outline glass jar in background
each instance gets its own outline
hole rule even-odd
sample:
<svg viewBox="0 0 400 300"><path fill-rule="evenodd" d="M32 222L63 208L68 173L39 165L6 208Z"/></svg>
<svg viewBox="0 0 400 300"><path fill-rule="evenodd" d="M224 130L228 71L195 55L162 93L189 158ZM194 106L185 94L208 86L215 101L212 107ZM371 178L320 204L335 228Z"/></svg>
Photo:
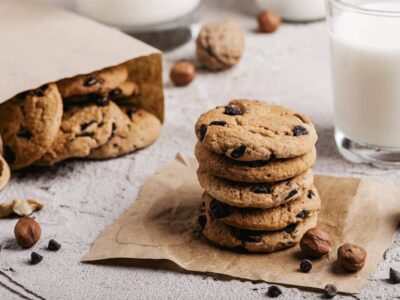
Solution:
<svg viewBox="0 0 400 300"><path fill-rule="evenodd" d="M331 61L335 115L335 137L337 145L342 155L350 161L368 163L378 166L400 166L400 38L399 34L400 22L400 0L328 0L328 27L330 36L331 52Z"/></svg>

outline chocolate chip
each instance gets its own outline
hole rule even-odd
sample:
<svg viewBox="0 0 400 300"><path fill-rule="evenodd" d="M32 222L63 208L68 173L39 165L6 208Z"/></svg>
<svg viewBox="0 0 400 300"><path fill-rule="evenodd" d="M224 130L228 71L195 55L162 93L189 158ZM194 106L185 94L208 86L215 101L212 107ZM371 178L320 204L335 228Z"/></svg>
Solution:
<svg viewBox="0 0 400 300"><path fill-rule="evenodd" d="M24 99L28 96L29 92L30 91L24 91L26 92L22 92L17 95L17 98L21 100L26 100Z"/></svg>
<svg viewBox="0 0 400 300"><path fill-rule="evenodd" d="M87 129L90 125L97 123L97 121L94 120L81 124L81 131L83 131Z"/></svg>
<svg viewBox="0 0 400 300"><path fill-rule="evenodd" d="M99 83L98 79L94 77L87 77L89 78L85 79L84 84L85 87L89 87Z"/></svg>
<svg viewBox="0 0 400 300"><path fill-rule="evenodd" d="M284 228L284 231L289 234L293 233L297 226L297 225L298 224L294 223L292 224L291 224Z"/></svg>
<svg viewBox="0 0 400 300"><path fill-rule="evenodd" d="M210 204L210 208L212 213L215 218L220 219L226 217L230 215L230 209L229 205L225 204L214 199L213 199Z"/></svg>
<svg viewBox="0 0 400 300"><path fill-rule="evenodd" d="M337 289L334 285L330 284L329 284L325 286L324 291L324 296L327 298L332 298L336 296L337 294Z"/></svg>
<svg viewBox="0 0 400 300"><path fill-rule="evenodd" d="M207 218L203 215L202 215L198 217L198 222L201 228L204 229L206 225L207 221Z"/></svg>
<svg viewBox="0 0 400 300"><path fill-rule="evenodd" d="M95 133L93 132L83 132L77 135L75 136L80 137L93 137Z"/></svg>
<svg viewBox="0 0 400 300"><path fill-rule="evenodd" d="M232 105L228 106L226 106L224 112L224 114L232 116L238 115L242 115L243 113L240 108L240 107Z"/></svg>
<svg viewBox="0 0 400 300"><path fill-rule="evenodd" d="M238 158L244 155L245 152L247 148L246 145L242 144L242 145L235 149L231 152L231 157L234 158Z"/></svg>
<svg viewBox="0 0 400 300"><path fill-rule="evenodd" d="M245 230L237 229L235 232L235 237L240 240L245 242L256 243L260 242L261 240L261 236L257 232L249 230Z"/></svg>
<svg viewBox="0 0 400 300"><path fill-rule="evenodd" d="M308 134L308 130L305 127L301 126L295 126L292 130L294 136L299 136L306 135Z"/></svg>
<svg viewBox="0 0 400 300"><path fill-rule="evenodd" d="M312 199L315 195L313 191L311 190L309 190L307 194L307 197L310 199Z"/></svg>
<svg viewBox="0 0 400 300"><path fill-rule="evenodd" d="M312 268L312 262L310 260L306 259L304 260L302 260L300 264L300 268L301 272L306 273L310 272Z"/></svg>
<svg viewBox="0 0 400 300"><path fill-rule="evenodd" d="M94 94L89 94L88 96L88 100L99 106L106 106L108 105L110 100L109 99L106 95Z"/></svg>
<svg viewBox="0 0 400 300"><path fill-rule="evenodd" d="M227 122L223 121L213 121L208 125L222 126L226 126L228 125Z"/></svg>
<svg viewBox="0 0 400 300"><path fill-rule="evenodd" d="M299 192L295 189L293 190L291 190L288 194L285 199L286 201L288 200L298 193Z"/></svg>
<svg viewBox="0 0 400 300"><path fill-rule="evenodd" d="M253 186L251 189L252 192L258 194L271 194L272 192L272 187L270 185L266 184L260 184Z"/></svg>
<svg viewBox="0 0 400 300"><path fill-rule="evenodd" d="M4 157L6 161L10 164L11 164L15 163L16 159L16 156L14 152L9 146L5 145L4 148Z"/></svg>
<svg viewBox="0 0 400 300"><path fill-rule="evenodd" d="M199 137L201 141L203 140L207 131L207 125L202 124L200 127L199 132L200 137L199 135Z"/></svg>
<svg viewBox="0 0 400 300"><path fill-rule="evenodd" d="M118 98L120 95L121 97L122 91L120 88L115 88L111 90L110 90L108 94L109 98L112 99Z"/></svg>
<svg viewBox="0 0 400 300"><path fill-rule="evenodd" d="M49 84L44 84L35 91L35 96L39 97L43 97L45 94L45 93L49 86L47 85Z"/></svg>
<svg viewBox="0 0 400 300"><path fill-rule="evenodd" d="M61 244L56 241L53 239L51 239L48 244L48 250L53 251L57 251L61 248Z"/></svg>
<svg viewBox="0 0 400 300"><path fill-rule="evenodd" d="M32 252L31 255L31 264L34 265L38 264L39 263L43 260L43 256L42 256L39 254L35 252Z"/></svg>
<svg viewBox="0 0 400 300"><path fill-rule="evenodd" d="M309 211L305 210L303 210L295 216L298 218L303 219L304 219L309 215Z"/></svg>
<svg viewBox="0 0 400 300"><path fill-rule="evenodd" d="M17 135L22 138L29 140L31 137L32 139L32 133L26 128L22 126L21 126L19 131Z"/></svg>
<svg viewBox="0 0 400 300"><path fill-rule="evenodd" d="M136 108L128 108L126 112L129 117L129 119L130 117L131 119L134 114L135 112L136 114L137 110Z"/></svg>
<svg viewBox="0 0 400 300"><path fill-rule="evenodd" d="M268 164L269 162L270 161L258 160L256 161L245 162L245 163L248 167L253 168L262 167Z"/></svg>
<svg viewBox="0 0 400 300"><path fill-rule="evenodd" d="M400 283L400 272L395 270L396 269L390 268L390 282L394 284L396 284Z"/></svg>
<svg viewBox="0 0 400 300"><path fill-rule="evenodd" d="M266 295L271 298L275 298L280 296L282 294L282 290L277 286L274 285L269 287L267 292Z"/></svg>

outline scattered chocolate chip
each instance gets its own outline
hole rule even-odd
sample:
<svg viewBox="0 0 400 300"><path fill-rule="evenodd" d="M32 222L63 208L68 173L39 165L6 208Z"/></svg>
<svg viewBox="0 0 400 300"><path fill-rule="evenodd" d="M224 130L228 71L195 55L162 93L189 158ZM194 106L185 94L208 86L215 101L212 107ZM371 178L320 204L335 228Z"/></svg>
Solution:
<svg viewBox="0 0 400 300"><path fill-rule="evenodd" d="M48 244L48 250L53 251L57 251L61 248L61 244L56 241L53 239L51 239Z"/></svg>
<svg viewBox="0 0 400 300"><path fill-rule="evenodd" d="M232 116L240 115L244 114L243 113L240 108L240 107L232 105L228 106L226 106L224 112L224 114Z"/></svg>
<svg viewBox="0 0 400 300"><path fill-rule="evenodd" d="M99 83L98 79L94 77L87 77L89 78L85 79L84 84L85 87L89 87Z"/></svg>
<svg viewBox="0 0 400 300"><path fill-rule="evenodd" d="M38 264L39 263L43 260L43 256L42 256L39 254L35 252L32 252L31 255L31 264L34 265Z"/></svg>
<svg viewBox="0 0 400 300"><path fill-rule="evenodd" d="M252 192L258 194L271 194L272 192L272 187L270 185L266 184L257 184L259 185L254 185L251 189Z"/></svg>
<svg viewBox="0 0 400 300"><path fill-rule="evenodd" d="M97 123L97 121L94 120L81 124L81 131L83 131L87 129L90 125Z"/></svg>
<svg viewBox="0 0 400 300"><path fill-rule="evenodd" d="M4 159L10 164L11 164L15 163L16 159L16 156L14 152L9 146L5 145L4 148Z"/></svg>
<svg viewBox="0 0 400 300"><path fill-rule="evenodd" d="M199 135L199 137L201 141L203 140L207 131L207 125L202 124L200 127L199 132L200 137Z"/></svg>
<svg viewBox="0 0 400 300"><path fill-rule="evenodd" d="M292 224L291 224L284 228L284 231L289 234L290 234L296 229L297 225L298 224L294 223Z"/></svg>
<svg viewBox="0 0 400 300"><path fill-rule="evenodd" d="M299 136L306 135L308 134L308 130L305 127L301 126L295 126L292 130L294 136Z"/></svg>
<svg viewBox="0 0 400 300"><path fill-rule="evenodd" d="M223 126L227 126L227 122L223 121L213 121L208 125Z"/></svg>
<svg viewBox="0 0 400 300"><path fill-rule="evenodd" d="M230 215L230 209L229 205L225 204L214 199L213 199L210 204L210 208L212 213L215 218L220 219L226 217Z"/></svg>
<svg viewBox="0 0 400 300"><path fill-rule="evenodd" d="M19 131L17 135L22 138L29 140L31 137L32 139L32 133L26 128L22 126L21 126Z"/></svg>
<svg viewBox="0 0 400 300"><path fill-rule="evenodd" d="M261 241L261 237L258 233L254 231L248 230L237 229L235 232L235 234L236 238L242 241L247 242L253 243L257 243Z"/></svg>
<svg viewBox="0 0 400 300"><path fill-rule="evenodd" d="M309 211L305 210L303 210L295 216L298 218L303 219L304 219L309 215Z"/></svg>
<svg viewBox="0 0 400 300"><path fill-rule="evenodd" d="M304 260L302 260L300 264L300 268L301 272L306 273L310 272L312 268L312 262L310 260L306 259Z"/></svg>
<svg viewBox="0 0 400 300"><path fill-rule="evenodd" d="M325 286L324 291L324 296L327 298L332 298L336 296L337 294L337 289L334 285L330 284L329 284Z"/></svg>
<svg viewBox="0 0 400 300"><path fill-rule="evenodd" d="M119 97L120 95L121 97L122 91L120 88L115 88L111 90L110 90L108 94L108 96L110 99L114 99Z"/></svg>
<svg viewBox="0 0 400 300"><path fill-rule="evenodd" d="M286 197L285 200L288 200L298 193L299 192L295 189L293 190L291 190Z"/></svg>
<svg viewBox="0 0 400 300"><path fill-rule="evenodd" d="M198 221L199 224L202 229L204 229L206 225L207 221L207 219L204 215L200 215L202 216L199 216Z"/></svg>
<svg viewBox="0 0 400 300"><path fill-rule="evenodd" d="M234 158L238 158L244 155L245 152L247 148L246 145L242 144L242 145L235 149L231 152L231 157Z"/></svg>
<svg viewBox="0 0 400 300"><path fill-rule="evenodd" d="M267 292L266 295L271 298L275 298L280 296L282 294L282 290L277 286L274 285L269 287Z"/></svg>
<svg viewBox="0 0 400 300"><path fill-rule="evenodd" d="M315 195L313 191L311 190L309 190L307 194L307 197L310 199L312 199Z"/></svg>
<svg viewBox="0 0 400 300"><path fill-rule="evenodd" d="M400 272L395 270L396 269L390 268L390 282L394 284L396 284L400 283Z"/></svg>

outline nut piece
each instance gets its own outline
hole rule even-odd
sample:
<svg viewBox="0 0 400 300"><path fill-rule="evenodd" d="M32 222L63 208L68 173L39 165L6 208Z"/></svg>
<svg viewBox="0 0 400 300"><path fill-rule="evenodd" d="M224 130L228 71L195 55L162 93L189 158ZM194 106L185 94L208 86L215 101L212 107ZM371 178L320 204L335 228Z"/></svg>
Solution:
<svg viewBox="0 0 400 300"><path fill-rule="evenodd" d="M303 236L300 242L300 246L303 253L307 256L313 258L318 258L326 254L332 250L332 246L329 235L325 232L317 228L312 228L307 231Z"/></svg>
<svg viewBox="0 0 400 300"><path fill-rule="evenodd" d="M21 217L15 226L14 231L15 237L19 245L24 248L29 248L36 244L36 242L40 239L41 233L41 228L39 224L33 219L29 217Z"/></svg>
<svg viewBox="0 0 400 300"><path fill-rule="evenodd" d="M354 272L358 271L364 267L367 255L366 251L361 247L347 243L338 248L337 254L338 258L338 263L345 269L349 271Z"/></svg>
<svg viewBox="0 0 400 300"><path fill-rule="evenodd" d="M187 61L183 61L175 64L172 68L170 72L170 78L175 85L178 86L185 86L189 84L195 77L196 75L196 71L195 67L192 62Z"/></svg>
<svg viewBox="0 0 400 300"><path fill-rule="evenodd" d="M281 24L281 19L279 15L272 11L263 10L258 16L258 23L260 31L266 33L272 33L274 32L278 29Z"/></svg>

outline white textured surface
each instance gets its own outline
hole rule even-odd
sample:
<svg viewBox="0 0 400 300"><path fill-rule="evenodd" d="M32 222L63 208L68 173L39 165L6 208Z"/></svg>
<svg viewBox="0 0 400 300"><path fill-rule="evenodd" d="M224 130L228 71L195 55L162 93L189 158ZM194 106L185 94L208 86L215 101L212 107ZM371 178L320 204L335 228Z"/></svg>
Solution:
<svg viewBox="0 0 400 300"><path fill-rule="evenodd" d="M7 189L0 193L1 201L16 197L37 197L46 203L45 210L35 215L42 226L43 236L34 250L45 256L43 262L35 267L28 264L31 250L21 250L13 240L14 219L0 221L0 243L7 248L0 252L0 270L22 285L47 299L264 299L268 284L245 282L237 280L221 281L202 275L182 274L177 272L139 267L81 264L80 260L101 230L112 222L130 205L144 181L169 160L179 151L191 156L195 142L193 127L199 114L216 105L226 103L229 99L241 97L263 99L292 107L309 115L316 123L320 139L318 145L318 161L314 170L323 173L371 177L379 180L392 181L399 178L400 172L379 170L367 166L353 165L342 160L334 146L332 112L327 39L323 22L300 25L286 24L274 35L257 34L254 18L240 13L235 1L207 1L202 11L205 20L229 16L240 18L247 31L247 45L245 54L240 64L232 70L220 73L208 73L200 71L195 81L188 88L172 88L167 76L170 65L178 59L193 57L193 43L189 44L165 56L166 106L166 121L163 134L160 140L148 149L132 155L106 162L70 162L41 173L25 172L14 176ZM365 299L388 299L400 296L400 285L391 285L387 280L390 265L400 270L400 235L397 234L391 247L357 298ZM320 294L284 287L284 295L278 299L298 299L321 298ZM0 299L18 299L19 297L4 288L3 284L22 291L0 273ZM46 251L47 241L53 237L62 244L62 249L56 253ZM5 271L11 267L16 271Z"/></svg>

